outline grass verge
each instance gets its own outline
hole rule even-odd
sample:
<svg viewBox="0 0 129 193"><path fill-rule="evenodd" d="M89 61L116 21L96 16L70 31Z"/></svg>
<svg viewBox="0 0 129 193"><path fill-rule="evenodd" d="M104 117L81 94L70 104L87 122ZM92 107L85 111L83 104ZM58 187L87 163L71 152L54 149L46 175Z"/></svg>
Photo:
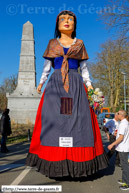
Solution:
<svg viewBox="0 0 129 193"><path fill-rule="evenodd" d="M12 133L11 135L7 137L7 144L11 144L18 143L26 141L30 141L28 139L28 130L30 130L30 139L31 139L34 126L35 125L29 124L14 124L14 122L11 126Z"/></svg>

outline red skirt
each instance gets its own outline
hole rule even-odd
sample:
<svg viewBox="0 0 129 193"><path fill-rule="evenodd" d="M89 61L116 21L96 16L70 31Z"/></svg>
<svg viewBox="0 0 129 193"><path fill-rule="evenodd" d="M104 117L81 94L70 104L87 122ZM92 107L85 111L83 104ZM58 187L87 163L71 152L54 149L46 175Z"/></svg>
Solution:
<svg viewBox="0 0 129 193"><path fill-rule="evenodd" d="M65 176L80 177L90 175L98 171L98 170L106 168L108 165L108 159L104 150L101 137L99 126L94 112L92 108L90 106L90 111L91 115L92 125L94 136L94 147L64 147L46 146L42 146L41 143L40 139L41 129L41 113L43 105L44 99L45 90L44 90L38 109L35 124L31 142L29 152L27 156L26 163L26 165L33 167L37 167L37 170L41 173L49 177L60 177ZM84 83L84 87L87 94L87 90L85 84Z"/></svg>

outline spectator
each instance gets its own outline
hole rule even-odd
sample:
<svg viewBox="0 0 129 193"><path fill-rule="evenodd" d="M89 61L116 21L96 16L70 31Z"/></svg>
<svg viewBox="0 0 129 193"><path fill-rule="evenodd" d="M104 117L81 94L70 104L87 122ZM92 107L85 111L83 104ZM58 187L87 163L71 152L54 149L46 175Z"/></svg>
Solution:
<svg viewBox="0 0 129 193"><path fill-rule="evenodd" d="M121 184L120 189L123 190L129 190L129 123L126 118L126 111L122 110L119 110L118 115L119 121L120 119L120 124L118 130L116 138L116 141L109 145L108 148L110 151L115 145L116 147L116 149L119 153L121 166L122 168L122 179L117 181L119 182L117 183Z"/></svg>
<svg viewBox="0 0 129 193"><path fill-rule="evenodd" d="M7 136L11 134L12 133L11 130L11 126L9 114L9 109L5 109L2 115L1 120L1 124L0 122L1 126L0 124L2 138L1 141L1 151L2 153L6 153L9 152L9 151L6 146Z"/></svg>
<svg viewBox="0 0 129 193"><path fill-rule="evenodd" d="M116 111L114 119L112 119L105 124L104 129L104 130L109 141L111 141L112 144L112 139L114 142L115 135L114 137L115 131L117 131L119 123L118 114Z"/></svg>
<svg viewBox="0 0 129 193"><path fill-rule="evenodd" d="M108 139L110 143L110 144L114 142L116 140L116 136L118 128L119 123L118 114L116 111L114 119L111 120L106 123L104 127L104 130ZM115 164L118 166L120 166L120 161L118 152L114 149L116 148L114 146L107 154L109 158L110 159L115 152L116 154L116 159Z"/></svg>
<svg viewBox="0 0 129 193"><path fill-rule="evenodd" d="M126 118L129 123L129 115L126 115Z"/></svg>

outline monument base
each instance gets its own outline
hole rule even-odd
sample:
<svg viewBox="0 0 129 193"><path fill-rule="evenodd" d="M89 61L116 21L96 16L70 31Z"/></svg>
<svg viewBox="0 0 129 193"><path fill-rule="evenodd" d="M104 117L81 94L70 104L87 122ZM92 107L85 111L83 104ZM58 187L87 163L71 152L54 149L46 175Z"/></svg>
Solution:
<svg viewBox="0 0 129 193"><path fill-rule="evenodd" d="M11 120L11 122L15 123L26 124L32 123L33 125L35 122L35 120L38 107L41 97L40 93L39 95L30 97L31 96L15 96L12 94L7 94L8 102L8 108L10 109L10 113L9 113Z"/></svg>

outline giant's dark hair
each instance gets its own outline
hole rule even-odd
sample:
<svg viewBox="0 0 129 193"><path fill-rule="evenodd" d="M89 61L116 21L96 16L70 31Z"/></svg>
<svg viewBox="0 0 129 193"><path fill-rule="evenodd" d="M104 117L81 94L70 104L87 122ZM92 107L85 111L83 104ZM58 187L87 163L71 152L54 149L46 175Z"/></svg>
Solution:
<svg viewBox="0 0 129 193"><path fill-rule="evenodd" d="M75 14L73 12L66 10L59 13L61 14L58 14L56 24L54 38L60 37L59 38L61 37L61 34L59 30L58 30L59 16L62 15L66 15L67 14L74 17L74 31L72 33L72 38L74 39L75 36L76 38L76 28L77 22Z"/></svg>

